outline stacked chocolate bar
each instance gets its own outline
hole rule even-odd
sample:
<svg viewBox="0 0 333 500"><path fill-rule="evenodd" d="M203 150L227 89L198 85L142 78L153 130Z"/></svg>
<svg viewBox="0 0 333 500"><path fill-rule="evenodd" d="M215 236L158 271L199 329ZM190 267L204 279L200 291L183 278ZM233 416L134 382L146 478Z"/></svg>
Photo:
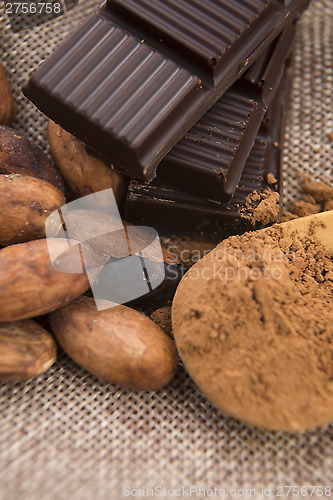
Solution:
<svg viewBox="0 0 333 500"><path fill-rule="evenodd" d="M31 76L23 92L46 114L97 152L111 160L116 168L130 177L123 217L131 222L151 225L163 233L192 234L198 232L217 238L252 228L255 221L250 213L250 200L270 190L279 192L281 188L281 170L280 161L286 91L290 86L286 69L294 38L296 21L310 0L108 0L86 19Z"/></svg>

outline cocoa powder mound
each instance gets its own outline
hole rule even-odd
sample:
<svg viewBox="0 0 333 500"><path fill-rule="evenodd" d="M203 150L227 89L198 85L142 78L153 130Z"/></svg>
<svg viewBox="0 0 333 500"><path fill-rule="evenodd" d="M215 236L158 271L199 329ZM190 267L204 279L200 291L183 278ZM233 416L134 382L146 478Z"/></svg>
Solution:
<svg viewBox="0 0 333 500"><path fill-rule="evenodd" d="M267 189L260 193L254 191L247 196L245 200L245 207L240 210L243 212L242 217L246 218L252 221L253 225L259 223L262 225L266 225L271 224L277 221L280 213L280 197L278 192Z"/></svg>
<svg viewBox="0 0 333 500"><path fill-rule="evenodd" d="M220 409L241 420L265 428L281 430L297 430L308 429L333 420L333 262L326 249L313 237L309 237L301 243L296 237L284 237L278 225L268 229L231 237L220 244L209 254L191 268L180 283L174 299L172 311L172 326L177 347L189 373L206 396Z"/></svg>

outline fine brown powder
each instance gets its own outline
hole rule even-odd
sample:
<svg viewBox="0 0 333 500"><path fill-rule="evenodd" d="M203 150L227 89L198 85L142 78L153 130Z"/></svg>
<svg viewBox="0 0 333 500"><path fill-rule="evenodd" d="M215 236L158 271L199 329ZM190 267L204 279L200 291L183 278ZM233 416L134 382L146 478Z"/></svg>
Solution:
<svg viewBox="0 0 333 500"><path fill-rule="evenodd" d="M264 225L272 224L278 220L280 211L280 198L279 193L266 188L263 192L259 193L255 191L248 195L245 200L245 207L241 208L242 216L252 221L253 225L257 223Z"/></svg>
<svg viewBox="0 0 333 500"><path fill-rule="evenodd" d="M333 420L333 262L327 250L311 235L301 242L294 236L284 236L279 225L263 230L232 237L223 242L191 268L180 283L173 302L172 317L173 332L178 349L188 371L201 390L217 407L233 416L251 424L266 428L282 430L299 430L311 428Z"/></svg>
<svg viewBox="0 0 333 500"><path fill-rule="evenodd" d="M304 179L301 183L301 197L299 200L293 201L289 204L288 210L282 215L281 222L286 221L301 217L306 216L324 211L333 210L333 187L326 183L319 181L315 181L308 179Z"/></svg>

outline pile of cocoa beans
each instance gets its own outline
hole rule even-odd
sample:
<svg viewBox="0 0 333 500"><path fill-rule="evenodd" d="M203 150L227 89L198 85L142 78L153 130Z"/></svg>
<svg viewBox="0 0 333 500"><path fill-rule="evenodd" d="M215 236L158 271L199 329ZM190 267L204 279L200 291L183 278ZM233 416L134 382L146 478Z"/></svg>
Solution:
<svg viewBox="0 0 333 500"><path fill-rule="evenodd" d="M5 71L0 63L0 301L0 381L18 381L36 377L47 371L56 360L58 342L70 357L86 370L106 381L137 390L154 390L167 384L174 376L178 363L178 357L173 340L163 329L145 315L134 309L121 305L98 311L94 299L83 294L89 290L90 284L86 274L58 272L52 265L45 235L45 222L48 216L66 203L65 192L70 194L71 200L112 187L117 203L121 202L125 189L125 178L102 159L88 152L84 144L53 122L48 123L48 140L53 161L25 135L10 127L13 121L15 112L14 100Z"/></svg>

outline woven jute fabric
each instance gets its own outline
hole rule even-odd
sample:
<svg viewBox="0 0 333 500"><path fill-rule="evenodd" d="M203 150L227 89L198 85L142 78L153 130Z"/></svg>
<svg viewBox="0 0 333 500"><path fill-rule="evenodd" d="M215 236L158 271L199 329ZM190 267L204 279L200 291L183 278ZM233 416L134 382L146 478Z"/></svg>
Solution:
<svg viewBox="0 0 333 500"><path fill-rule="evenodd" d="M61 352L56 363L44 376L27 382L0 384L1 431L0 436L0 500L94 500L119 499L131 489L137 490L164 486L170 489L185 488L183 492L165 492L165 498L171 498L174 493L187 499L190 485L205 488L223 488L235 498L277 498L277 485L333 485L333 424L308 432L290 434L265 431L247 426L221 413L199 392L181 364L175 379L164 389L153 392L135 392L104 383L80 368ZM299 173L332 183L333 145L328 136L333 130L332 88L333 78L333 0L314 0L298 26L294 58L294 77L288 110L284 159L284 202L298 195ZM83 0L65 16L53 22L14 34L4 13L0 11L0 58L9 74L16 99L17 115L13 126L26 134L48 152L46 137L46 118L21 95L20 88L29 73L97 4L89 0ZM320 498L308 490L308 494L295 494L292 498ZM191 491L191 498L203 498L203 491ZM158 489L146 493L157 496ZM262 487L271 489L262 494Z"/></svg>

